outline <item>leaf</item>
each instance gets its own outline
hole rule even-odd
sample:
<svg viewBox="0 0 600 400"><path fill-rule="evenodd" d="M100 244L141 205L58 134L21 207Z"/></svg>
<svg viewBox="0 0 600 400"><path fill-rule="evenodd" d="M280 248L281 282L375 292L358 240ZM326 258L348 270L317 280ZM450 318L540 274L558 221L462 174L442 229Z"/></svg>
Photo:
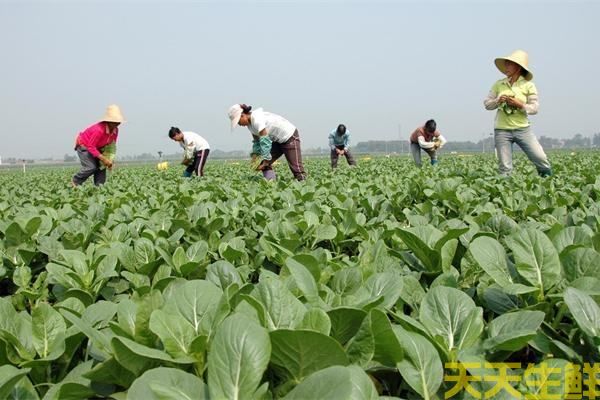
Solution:
<svg viewBox="0 0 600 400"><path fill-rule="evenodd" d="M362 323L356 335L351 339L347 345L347 353L352 363L358 363L363 366L367 366L370 361L374 360L390 367L395 367L397 363L403 359L403 351L392 329L392 325L384 312L377 309L372 309Z"/></svg>
<svg viewBox="0 0 600 400"><path fill-rule="evenodd" d="M561 256L561 260L566 279L571 282L579 278L586 277L592 277L600 279L600 268L598 268L598 261L600 258L600 253L593 249L589 248L577 248Z"/></svg>
<svg viewBox="0 0 600 400"><path fill-rule="evenodd" d="M30 372L30 368L20 369L16 368L11 365L2 365L0 368L0 399L8 399L15 385L25 376Z"/></svg>
<svg viewBox="0 0 600 400"><path fill-rule="evenodd" d="M287 376L295 382L298 383L307 376L319 370L335 365L348 365L348 358L340 344L333 338L317 332L306 330L286 330L271 331L269 335L271 340L272 349L270 362L281 370L285 371Z"/></svg>
<svg viewBox="0 0 600 400"><path fill-rule="evenodd" d="M356 366L342 367L344 366L333 366L313 373L286 395L283 400L292 400L323 399L366 400L378 400L377 392L370 378L363 370Z"/></svg>
<svg viewBox="0 0 600 400"><path fill-rule="evenodd" d="M123 387L130 387L133 382L137 377L137 376L116 361L117 360L112 357L105 361L97 364L88 372L84 374L84 377L98 383L113 384Z"/></svg>
<svg viewBox="0 0 600 400"><path fill-rule="evenodd" d="M362 282L362 275L359 268L353 267L355 268L345 268L340 270L335 273L330 283L330 287L337 293L343 296L349 295L355 292L359 289Z"/></svg>
<svg viewBox="0 0 600 400"><path fill-rule="evenodd" d="M519 303L517 298L506 293L503 290L496 286L492 286L484 290L483 295L483 299L485 302L486 308L492 311L497 314L502 314L517 310L519 307Z"/></svg>
<svg viewBox="0 0 600 400"><path fill-rule="evenodd" d="M208 382L211 398L217 398L236 399L242 397L250 397L257 389L260 384L271 355L271 345L267 330L260 326L250 319L239 314L234 314L224 320L218 328L211 344L208 356Z"/></svg>
<svg viewBox="0 0 600 400"><path fill-rule="evenodd" d="M302 319L306 310L304 306L283 284L280 280L271 278L261 279L261 280L253 289L251 296L259 301L263 305L266 312L266 327L270 330L292 328Z"/></svg>
<svg viewBox="0 0 600 400"><path fill-rule="evenodd" d="M400 298L414 309L418 309L424 296L425 296L425 292L418 279L417 279L412 275L405 275L400 278L402 285L399 294Z"/></svg>
<svg viewBox="0 0 600 400"><path fill-rule="evenodd" d="M161 340L164 346L165 351L174 358L183 358L190 355L190 346L193 340L196 336L196 332L191 324L185 318L178 314L170 314L160 310L155 310L152 314L150 320L150 328Z"/></svg>
<svg viewBox="0 0 600 400"><path fill-rule="evenodd" d="M558 283L561 277L561 267L558 255L556 249L548 237L540 231L532 228L522 229L505 239L508 245L513 252L518 273L525 279L534 286L540 289L541 294L545 293Z"/></svg>
<svg viewBox="0 0 600 400"><path fill-rule="evenodd" d="M544 320L545 314L540 311L517 311L499 316L490 322L487 327L488 333L488 338L484 342L484 348L489 350L498 351L508 351L512 352L517 351L524 347L528 341L532 339L536 336L538 329Z"/></svg>
<svg viewBox="0 0 600 400"><path fill-rule="evenodd" d="M51 387L46 393L43 399L46 400L78 400L92 397L95 393L90 387L91 381L84 376L92 369L93 360L90 360L79 364L72 369L62 381L51 386Z"/></svg>
<svg viewBox="0 0 600 400"><path fill-rule="evenodd" d="M16 247L23 243L27 242L27 235L21 228L17 222L12 222L6 229L4 233L4 239L6 247Z"/></svg>
<svg viewBox="0 0 600 400"><path fill-rule="evenodd" d="M570 226L563 229L554 237L552 241L555 247L561 256L565 253L570 251L578 247L586 247L591 248L593 245L593 231L586 226Z"/></svg>
<svg viewBox="0 0 600 400"><path fill-rule="evenodd" d="M432 399L442 383L443 379L443 372L442 363L434 346L425 338L417 333L406 331L398 326L394 326L394 331L399 341L402 345L404 352L405 358L397 364L398 369L401 375L410 386L414 390L426 400Z"/></svg>
<svg viewBox="0 0 600 400"><path fill-rule="evenodd" d="M18 381L14 386L8 399L13 400L39 400L39 396L37 391L31 382L29 378L25 377ZM0 372L0 377L2 374Z"/></svg>
<svg viewBox="0 0 600 400"><path fill-rule="evenodd" d="M433 249L437 240L441 239L442 233L438 230L429 226L424 227L422 226L419 227L395 230L402 240L424 267L426 272L439 272L441 269L441 256L439 252Z"/></svg>
<svg viewBox="0 0 600 400"><path fill-rule="evenodd" d="M85 321L78 317L70 311L66 309L61 309L60 312L63 316L81 332L94 342L95 345L99 347L102 351L110 352L110 343L108 337L102 333L92 327L91 324Z"/></svg>
<svg viewBox="0 0 600 400"><path fill-rule="evenodd" d="M390 273L378 273L369 277L362 287L358 291L355 296L363 302L363 303L371 301L380 296L384 298L381 308L390 309L394 306L400 295L402 288L402 283L397 275Z"/></svg>
<svg viewBox="0 0 600 400"><path fill-rule="evenodd" d="M465 293L457 289L442 286L438 286L430 290L426 295L419 311L420 322L424 325L432 337L442 339L449 357L451 353L471 346L476 343L484 329L483 310L475 306L474 301Z"/></svg>
<svg viewBox="0 0 600 400"><path fill-rule="evenodd" d="M178 369L172 368L158 367L147 371L137 379L133 383L127 393L127 399L136 400L140 399L149 400L198 400L209 399L208 387L201 379L196 376Z"/></svg>
<svg viewBox="0 0 600 400"><path fill-rule="evenodd" d="M331 336L336 339L339 343L343 345L354 336L359 329L363 320L367 314L365 311L357 308L341 307L328 311L327 313L331 321Z"/></svg>
<svg viewBox="0 0 600 400"><path fill-rule="evenodd" d="M32 311L32 332L33 344L39 356L43 359L50 360L54 360L61 356L65 350L65 344L66 324L62 316L49 305L45 303L39 303Z"/></svg>
<svg viewBox="0 0 600 400"><path fill-rule="evenodd" d="M479 236L469 244L469 250L468 250L478 265L482 269L493 278L496 283L502 287L506 286L513 283L513 280L510 274L506 260L506 252L500 243L495 239L485 236Z"/></svg>
<svg viewBox="0 0 600 400"><path fill-rule="evenodd" d="M333 240L337 235L337 230L335 226L327 224L321 224L317 226L315 233L315 239L314 244L322 241L329 240Z"/></svg>
<svg viewBox="0 0 600 400"><path fill-rule="evenodd" d="M190 357L184 357L174 358L162 350L145 346L127 338L115 336L111 340L112 353L117 361L127 369L137 375L147 370L155 367L164 362L180 364L191 364L197 360Z"/></svg>
<svg viewBox="0 0 600 400"><path fill-rule="evenodd" d="M600 333L600 308L596 302L588 295L581 291L572 287L568 287L564 293L564 300L578 325L585 334L594 340L599 341Z"/></svg>
<svg viewBox="0 0 600 400"><path fill-rule="evenodd" d="M205 334L209 332L212 325L212 317L222 294L221 290L211 282L200 280L187 281L180 286L166 299L164 311L168 313L177 313L181 315L190 323L197 334Z"/></svg>
<svg viewBox="0 0 600 400"><path fill-rule="evenodd" d="M320 299L318 293L318 288L317 283L307 268L295 257L291 257L286 260L285 264L294 279L294 280L308 302L314 305L318 304Z"/></svg>
<svg viewBox="0 0 600 400"><path fill-rule="evenodd" d="M569 379L575 377L575 371L572 364L565 360L555 358L551 358L534 365L529 365L522 375L522 383L525 388L525 398L540 399L566 399L568 394L576 393L577 390L581 391L581 387L577 388L576 379ZM569 368L571 368L571 376L569 376Z"/></svg>
<svg viewBox="0 0 600 400"><path fill-rule="evenodd" d="M211 282L223 290L233 283L241 285L243 284L242 278L237 270L234 265L224 260L219 260L212 264L207 267L206 280Z"/></svg>
<svg viewBox="0 0 600 400"><path fill-rule="evenodd" d="M312 330L323 334L329 336L331 329L331 322L329 317L325 311L319 308L312 308L305 313L303 319L294 327L297 329Z"/></svg>

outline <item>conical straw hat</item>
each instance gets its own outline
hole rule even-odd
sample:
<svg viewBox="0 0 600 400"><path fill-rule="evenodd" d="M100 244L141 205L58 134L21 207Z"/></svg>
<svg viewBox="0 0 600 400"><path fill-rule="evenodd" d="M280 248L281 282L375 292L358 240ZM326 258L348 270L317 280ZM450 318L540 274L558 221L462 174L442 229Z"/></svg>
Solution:
<svg viewBox="0 0 600 400"><path fill-rule="evenodd" d="M107 122L111 122L120 123L125 122L125 121L119 107L117 105L113 104L108 106L104 115L101 120L102 121Z"/></svg>
<svg viewBox="0 0 600 400"><path fill-rule="evenodd" d="M495 64L499 70L503 73L505 73L505 65L504 61L507 60L511 61L517 64L526 71L525 79L529 81L533 79L533 74L528 66L528 55L525 51L521 50L517 50L508 56L496 58L495 60Z"/></svg>

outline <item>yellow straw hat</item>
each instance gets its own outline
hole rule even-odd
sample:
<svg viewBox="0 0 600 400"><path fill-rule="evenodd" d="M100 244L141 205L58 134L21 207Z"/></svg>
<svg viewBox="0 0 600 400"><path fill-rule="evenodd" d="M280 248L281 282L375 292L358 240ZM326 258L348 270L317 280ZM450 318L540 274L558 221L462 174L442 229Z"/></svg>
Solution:
<svg viewBox="0 0 600 400"><path fill-rule="evenodd" d="M102 121L107 122L111 122L120 123L125 122L125 121L119 107L117 105L113 104L108 106L104 115L101 120Z"/></svg>
<svg viewBox="0 0 600 400"><path fill-rule="evenodd" d="M511 61L517 64L526 71L525 79L529 81L533 79L533 74L528 66L528 55L525 51L521 50L517 50L508 56L496 58L495 60L495 64L499 70L503 73L505 73L505 65L504 61L507 60Z"/></svg>

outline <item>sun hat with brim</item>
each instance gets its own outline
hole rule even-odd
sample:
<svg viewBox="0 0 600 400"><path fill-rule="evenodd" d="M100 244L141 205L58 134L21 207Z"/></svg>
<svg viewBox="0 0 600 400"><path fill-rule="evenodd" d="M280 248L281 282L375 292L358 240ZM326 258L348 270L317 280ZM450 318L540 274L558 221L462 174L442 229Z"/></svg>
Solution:
<svg viewBox="0 0 600 400"><path fill-rule="evenodd" d="M527 72L524 78L529 81L533 79L533 74L528 66L528 55L525 51L521 50L517 50L508 56L504 57L499 57L495 59L495 64L500 71L505 74L505 60L511 61L519 65L523 69Z"/></svg>
<svg viewBox="0 0 600 400"><path fill-rule="evenodd" d="M243 111L242 107L238 104L234 104L236 105L231 106L228 112L228 115L231 121L231 130L233 131L236 126L237 126L243 112Z"/></svg>
<svg viewBox="0 0 600 400"><path fill-rule="evenodd" d="M125 122L125 120L118 106L114 104L108 106L104 115L101 120L101 121L105 122L109 122L120 123Z"/></svg>

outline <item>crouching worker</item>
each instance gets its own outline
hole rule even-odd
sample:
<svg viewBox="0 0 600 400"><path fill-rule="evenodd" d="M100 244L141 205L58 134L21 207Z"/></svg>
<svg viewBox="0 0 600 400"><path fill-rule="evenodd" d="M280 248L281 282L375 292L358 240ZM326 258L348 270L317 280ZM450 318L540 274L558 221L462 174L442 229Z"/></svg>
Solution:
<svg viewBox="0 0 600 400"><path fill-rule="evenodd" d="M331 151L331 165L333 170L337 167L338 161L339 156L345 156L347 161L350 166L355 166L356 162L353 157L349 150L350 144L350 133L347 129L345 125L341 124L329 134L329 144Z"/></svg>
<svg viewBox="0 0 600 400"><path fill-rule="evenodd" d="M106 169L112 170L114 159L116 155L116 144L119 132L118 127L124 120L118 105L109 105L105 114L100 121L81 132L77 136L75 146L77 153L81 163L81 170L73 177L72 182L73 186L78 186L84 183L92 174L94 178L94 184L97 186L105 183L106 179Z"/></svg>
<svg viewBox="0 0 600 400"><path fill-rule="evenodd" d="M182 132L178 127L171 127L169 131L169 138L179 143L184 150L184 157L182 164L187 166L183 174L184 177L190 177L194 174L201 177L204 177L204 167L210 151L210 147L207 141L201 136L193 132Z"/></svg>
<svg viewBox="0 0 600 400"><path fill-rule="evenodd" d="M436 122L432 119L426 122L424 126L418 128L410 135L410 144L411 152L415 162L418 167L422 167L421 158L421 149L425 151L430 158L431 165L435 165L438 163L437 154L437 150L441 149L447 141L437 130Z"/></svg>
<svg viewBox="0 0 600 400"><path fill-rule="evenodd" d="M281 116L265 111L261 108L252 111L252 107L244 104L236 104L229 108L228 115L230 119L232 131L236 126L246 126L253 136L253 149L251 154L253 161L254 168L262 172L264 177L268 180L272 180L276 178L272 165L280 156L285 155L289 167L295 178L299 181L303 181L306 177L302 161L299 132L294 125Z"/></svg>

